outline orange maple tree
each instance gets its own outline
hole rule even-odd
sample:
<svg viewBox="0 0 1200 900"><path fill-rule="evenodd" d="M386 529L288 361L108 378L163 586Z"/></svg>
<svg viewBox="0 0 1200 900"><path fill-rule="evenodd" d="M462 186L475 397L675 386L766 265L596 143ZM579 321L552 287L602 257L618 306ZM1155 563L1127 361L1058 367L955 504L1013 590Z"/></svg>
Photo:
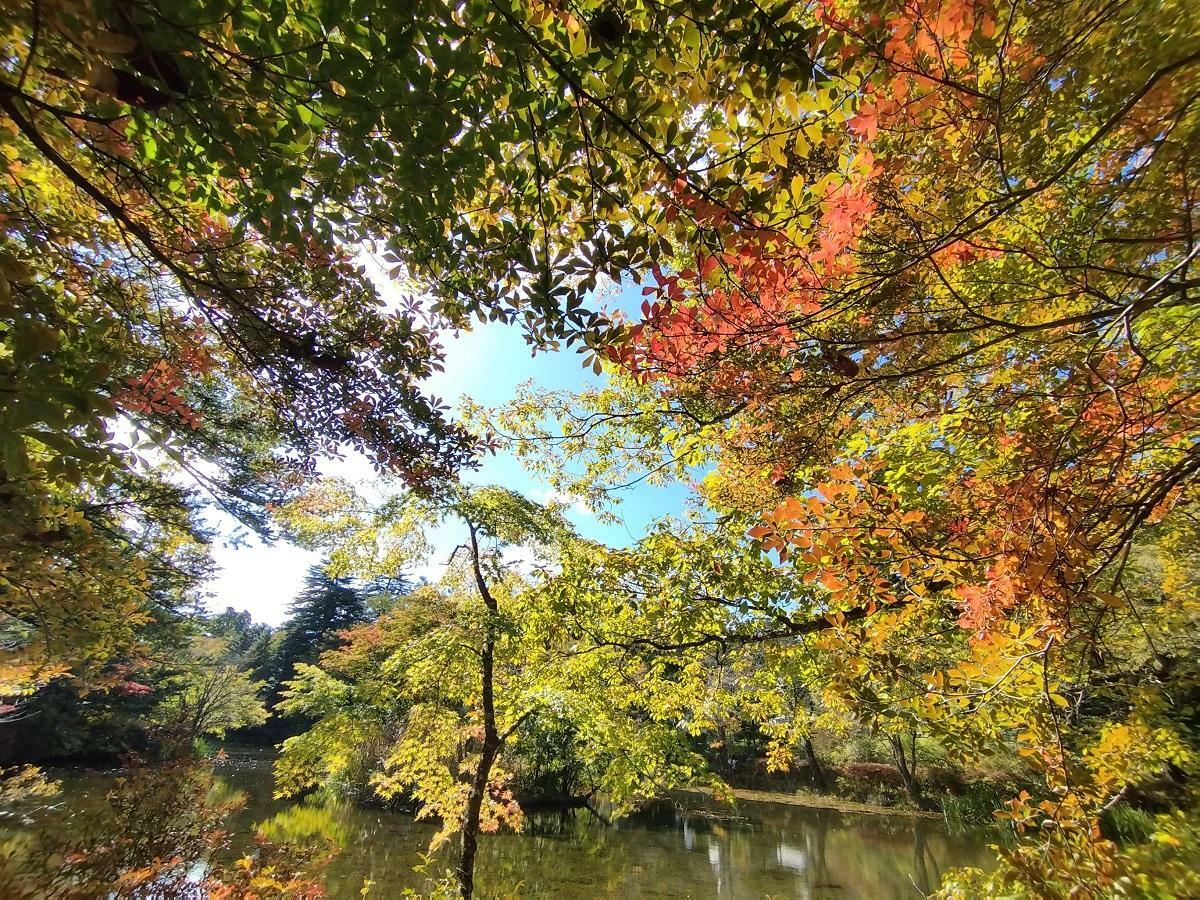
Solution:
<svg viewBox="0 0 1200 900"><path fill-rule="evenodd" d="M1024 683L1009 700L1029 721L1016 743L1047 777L1050 852L1014 850L1006 873L1051 894L1066 884L1111 888L1123 877L1115 846L1100 838L1096 820L1131 784L1187 757L1187 709L1148 685L1180 663L1173 652L1155 652L1147 670L1114 676L1117 626L1142 629L1150 643L1195 620L1195 590L1176 580L1171 590L1140 596L1130 562L1148 547L1169 557L1194 515L1200 459L1200 412L1192 266L1198 252L1193 218L1200 54L1178 3L1149 10L1090 4L1015 4L977 0L898 2L816 2L813 58L830 60L828 80L784 132L786 145L764 163L757 194L702 198L677 181L664 200L694 227L672 268L655 271L641 315L610 354L614 362L673 404L702 403L728 424L719 438L719 465L702 488L717 507L762 516L748 535L825 590L828 615L879 613L879 627L900 628L950 619L970 636L964 659L930 680L920 713L936 722L938 696L969 697ZM1167 728L1164 749L1103 778L1093 761L1117 728ZM1117 679L1133 685L1101 727L1086 708L1097 687ZM1026 797L1008 814L1025 823L1038 811ZM713 134L737 133L740 123L713 118Z"/></svg>

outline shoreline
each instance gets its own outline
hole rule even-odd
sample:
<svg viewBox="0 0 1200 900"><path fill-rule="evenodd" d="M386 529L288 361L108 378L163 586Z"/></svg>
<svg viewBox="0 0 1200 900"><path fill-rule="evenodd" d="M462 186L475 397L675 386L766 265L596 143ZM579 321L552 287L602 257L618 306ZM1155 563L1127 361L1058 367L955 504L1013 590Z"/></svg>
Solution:
<svg viewBox="0 0 1200 900"><path fill-rule="evenodd" d="M932 820L944 820L944 816L937 812L895 807L887 807L813 794L794 794L746 789L730 789L734 797L739 800L833 810L850 813L858 813ZM711 790L701 787L681 788L682 793L699 794L712 798Z"/></svg>

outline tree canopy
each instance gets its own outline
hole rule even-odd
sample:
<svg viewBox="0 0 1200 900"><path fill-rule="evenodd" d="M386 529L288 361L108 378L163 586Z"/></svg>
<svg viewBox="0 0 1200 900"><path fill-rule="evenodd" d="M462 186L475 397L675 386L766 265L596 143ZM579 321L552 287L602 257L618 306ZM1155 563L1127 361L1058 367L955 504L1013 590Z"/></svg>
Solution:
<svg viewBox="0 0 1200 900"><path fill-rule="evenodd" d="M355 703L353 680L379 686L375 661L395 658L395 696L443 724L438 752L396 776L463 831L466 860L508 731L526 708L496 709L497 676L515 698L639 673L636 697L606 697L621 739L717 728L734 716L762 730L780 766L821 716L868 724L898 742L921 729L962 759L1010 746L1042 782L1002 811L1021 838L994 873L962 876L948 891L1048 895L1152 891L1180 873L1149 852L1104 839L1098 822L1137 785L1159 775L1177 784L1196 767L1198 379L1194 215L1200 130L1200 32L1185 0L807 0L468 0L152 3L36 1L4 8L0 109L0 687L7 715L53 683L137 694L149 627L177 620L208 572L202 497L267 535L272 511L295 539L328 548L330 576L391 577L428 553L427 524L457 518L468 536L447 583L423 587L297 676L291 705L338 722L334 699ZM466 406L465 425L426 389L442 360L437 333L484 318L518 326L537 347L576 346L608 383L577 396L530 389L498 412ZM628 548L601 547L565 533L553 514L505 489L467 490L457 479L484 448L512 447L557 488L617 517L613 492L646 479L696 484L691 519L664 521ZM405 486L377 505L339 483L311 490L317 459L349 447ZM609 280L643 285L640 313L599 310L593 293ZM439 654L456 676L439 707L415 652ZM532 542L551 549L535 571L516 572L500 548ZM1192 825L1165 816L1154 841L1175 847Z"/></svg>

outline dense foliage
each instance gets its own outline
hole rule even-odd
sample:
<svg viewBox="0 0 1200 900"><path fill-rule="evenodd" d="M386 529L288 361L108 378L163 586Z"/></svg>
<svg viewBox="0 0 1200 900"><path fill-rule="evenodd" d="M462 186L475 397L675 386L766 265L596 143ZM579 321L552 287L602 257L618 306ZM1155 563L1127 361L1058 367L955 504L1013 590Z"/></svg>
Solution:
<svg viewBox="0 0 1200 900"><path fill-rule="evenodd" d="M299 541L330 549L332 565L366 577L388 575L400 560L422 561L430 551L429 530L450 525L461 539L440 581L414 590L377 621L345 632L346 646L322 656L320 667L300 663L280 710L316 719L313 728L284 742L276 773L279 793L289 795L321 785L385 800L404 798L416 802L418 818L437 817L444 823L434 847L458 831L461 843L455 873L464 895L472 894L478 835L506 826L520 831L523 812L513 792L514 764L546 756L546 738L567 740L566 755L589 775L589 795L602 791L620 814L668 786L689 786L704 766L671 722L653 714L654 693L630 689L638 675L563 632L541 589L545 575L578 546L593 546L575 537L557 507L546 508L500 487L460 488L439 502L401 495L374 507L344 483L330 481L279 511L285 526ZM561 766L564 760L550 753L551 765Z"/></svg>
<svg viewBox="0 0 1200 900"><path fill-rule="evenodd" d="M18 720L35 706L69 711L85 697L192 737L261 721L260 680L313 726L290 741L279 773L287 790L367 770L379 795L409 794L463 838L457 877L469 896L477 832L519 818L506 788L505 753L535 759L558 741L604 789L631 802L658 785L699 777L694 743L749 730L774 770L815 759L814 735L881 737L913 803L923 803L917 737L959 763L1017 757L1029 784L1000 811L1017 838L994 873L963 873L946 892L1055 896L1192 893L1194 886L1198 579L1196 489L1200 464L1194 214L1200 129L1200 32L1185 0L767 0L465 0L174 3L30 1L0 12L0 714ZM365 589L317 582L279 638L228 617L213 628L186 620L209 569L203 498L267 535L272 511L292 536L329 550L328 578L378 579ZM474 437L422 385L441 363L436 331L480 317L519 325L535 345L578 344L607 384L577 397L531 389L500 411L466 408ZM558 490L616 518L618 489L647 480L695 484L690 517L662 522L629 548L602 547L570 533L557 514L504 489L465 489L455 478L480 445L512 447ZM312 487L316 459L349 447L401 482L377 505L336 484ZM466 537L442 581L409 592L387 586L430 552L426 529L453 521ZM1153 794L1164 811L1149 842L1119 845L1101 827L1114 810ZM600 313L591 297L605 279L645 284L640 314Z"/></svg>

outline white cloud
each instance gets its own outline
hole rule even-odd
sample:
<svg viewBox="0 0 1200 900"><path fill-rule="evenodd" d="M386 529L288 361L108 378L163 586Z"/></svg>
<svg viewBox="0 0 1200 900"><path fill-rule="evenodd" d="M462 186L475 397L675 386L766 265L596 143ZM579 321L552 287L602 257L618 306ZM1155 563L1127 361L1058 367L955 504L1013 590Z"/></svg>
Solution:
<svg viewBox="0 0 1200 900"><path fill-rule="evenodd" d="M228 607L247 610L256 621L278 626L285 620L288 605L299 591L310 566L321 562L320 554L280 541L270 546L253 539L241 546L219 545L213 548L213 556L221 571L207 586L210 593L205 606L216 613Z"/></svg>
<svg viewBox="0 0 1200 900"><path fill-rule="evenodd" d="M572 511L582 516L595 517L595 510L584 500L569 492L565 492L554 488L536 488L530 492L532 499L543 504L559 503L566 506Z"/></svg>

